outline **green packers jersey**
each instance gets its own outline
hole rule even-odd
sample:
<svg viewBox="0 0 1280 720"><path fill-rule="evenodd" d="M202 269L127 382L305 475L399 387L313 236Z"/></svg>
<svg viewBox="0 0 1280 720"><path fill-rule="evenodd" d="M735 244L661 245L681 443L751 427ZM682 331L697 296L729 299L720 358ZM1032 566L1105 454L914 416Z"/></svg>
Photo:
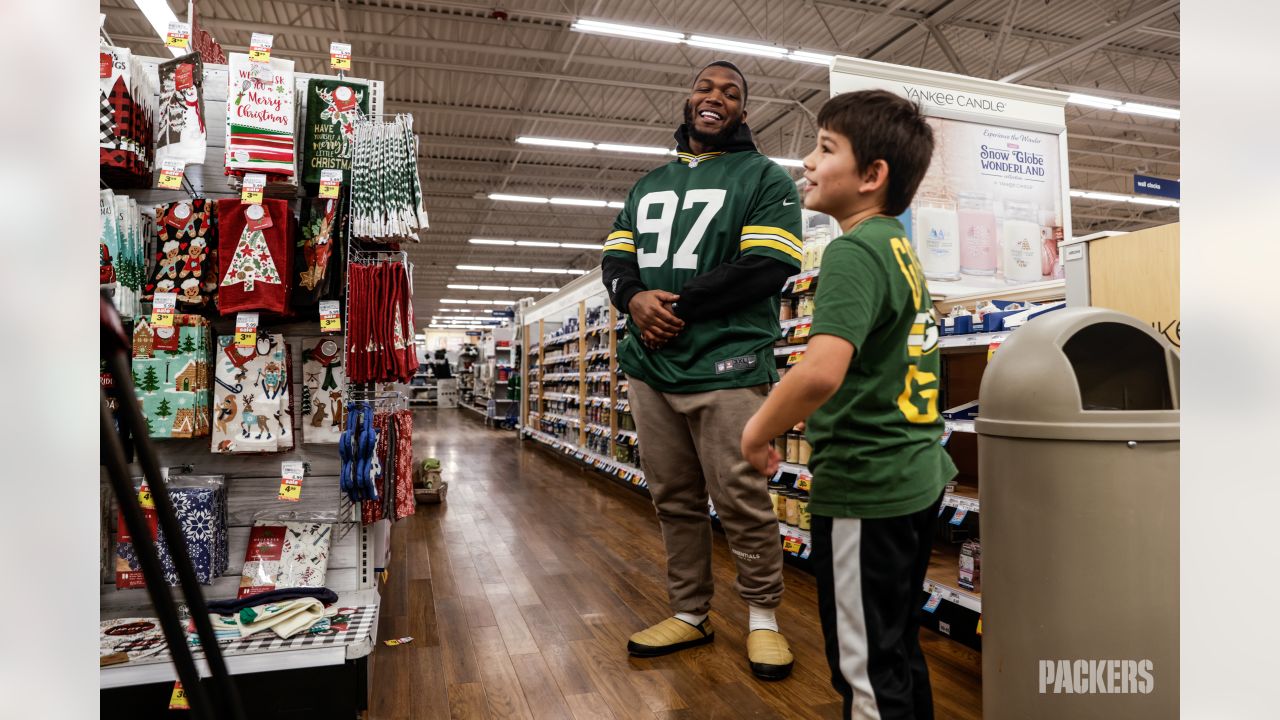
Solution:
<svg viewBox="0 0 1280 720"><path fill-rule="evenodd" d="M801 257L801 205L796 185L785 170L756 151L678 155L678 159L648 174L633 186L605 244L604 254L634 260L646 289L680 293L685 282L745 255L766 255L799 268ZM757 300L726 316L689 323L676 339L657 351L646 349L633 322L628 321L629 334L618 347L619 362L624 371L663 392L688 393L751 386L778 381L771 347L780 334L778 296Z"/></svg>
<svg viewBox="0 0 1280 720"><path fill-rule="evenodd" d="M833 517L883 518L910 514L931 506L957 470L939 441L945 425L939 413L940 369L938 330L932 316L932 303L925 280L903 226L894 218L871 217L830 243L824 252L810 337L825 334L841 337L853 345L856 351L838 391L807 419L806 434L814 448L809 466L813 473L810 512Z"/></svg>

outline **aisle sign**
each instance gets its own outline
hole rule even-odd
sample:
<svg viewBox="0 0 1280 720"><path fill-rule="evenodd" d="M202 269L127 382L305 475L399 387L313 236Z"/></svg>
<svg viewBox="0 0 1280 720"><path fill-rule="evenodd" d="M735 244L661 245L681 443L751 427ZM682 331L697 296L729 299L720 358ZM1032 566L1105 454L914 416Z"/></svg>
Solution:
<svg viewBox="0 0 1280 720"><path fill-rule="evenodd" d="M341 323L340 302L336 300L326 300L320 302L319 308L320 320L320 328L322 332L341 332Z"/></svg>
<svg viewBox="0 0 1280 720"><path fill-rule="evenodd" d="M171 158L163 161L161 167L158 182L158 187L166 189L180 189L185 171L185 163L182 159Z"/></svg>
<svg viewBox="0 0 1280 720"><path fill-rule="evenodd" d="M319 197L323 198L336 199L339 197L339 192L343 174L341 170L337 169L322 169L319 187Z"/></svg>
<svg viewBox="0 0 1280 720"><path fill-rule="evenodd" d="M259 318L258 313L254 312L243 312L237 314L235 341L234 346L238 348L256 348L256 330L258 326Z"/></svg>
<svg viewBox="0 0 1280 720"><path fill-rule="evenodd" d="M166 39L165 43L167 47L174 47L182 49L186 49L190 47L191 28L191 24L178 21L172 21L168 23Z"/></svg>
<svg viewBox="0 0 1280 720"><path fill-rule="evenodd" d="M177 294L172 292L155 292L151 320L152 327L164 327L169 328L173 327Z"/></svg>
<svg viewBox="0 0 1280 720"><path fill-rule="evenodd" d="M169 703L169 710L190 710L190 708L185 691L180 680L175 682Z"/></svg>
<svg viewBox="0 0 1280 720"><path fill-rule="evenodd" d="M252 32L249 54L249 58L252 62L269 63L273 41L273 36L269 34Z"/></svg>
<svg viewBox="0 0 1280 720"><path fill-rule="evenodd" d="M351 71L351 52L352 48L349 43L331 42L330 47L330 65L332 70Z"/></svg>
<svg viewBox="0 0 1280 720"><path fill-rule="evenodd" d="M265 174L259 173L247 173L244 177L243 181L241 198L243 204L261 205L263 200L263 193L266 183L266 178Z"/></svg>
<svg viewBox="0 0 1280 720"><path fill-rule="evenodd" d="M305 474L305 465L299 461L284 461L282 465L282 478L278 498L284 501L296 502L300 500L301 488Z"/></svg>

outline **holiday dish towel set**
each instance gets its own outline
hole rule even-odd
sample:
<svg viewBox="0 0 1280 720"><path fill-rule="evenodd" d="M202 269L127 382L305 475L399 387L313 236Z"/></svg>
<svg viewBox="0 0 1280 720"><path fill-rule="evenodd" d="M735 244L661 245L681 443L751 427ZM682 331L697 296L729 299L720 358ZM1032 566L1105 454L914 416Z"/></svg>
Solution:
<svg viewBox="0 0 1280 720"><path fill-rule="evenodd" d="M161 165L167 160L181 161L184 165L205 163L207 132L203 102L203 63L199 53L191 53L159 65L160 92L159 127L156 137L156 164Z"/></svg>
<svg viewBox="0 0 1280 720"><path fill-rule="evenodd" d="M338 169L343 171L343 184L350 182L352 149L357 121L368 117L370 104L370 92L367 85L343 80L311 79L308 84L306 95L306 113L303 181L310 185L319 185L323 169Z"/></svg>
<svg viewBox="0 0 1280 720"><path fill-rule="evenodd" d="M133 380L151 438L188 438L209 435L210 383L209 362L212 345L212 333L208 319L196 315L174 314L172 327L152 327L149 316L141 316L136 321L132 341L132 366Z"/></svg>
<svg viewBox="0 0 1280 720"><path fill-rule="evenodd" d="M259 332L253 348L235 348L233 336L219 336L215 359L214 421L211 442L212 452L229 453L275 452L294 448L292 408L290 400L289 354L283 335Z"/></svg>
<svg viewBox="0 0 1280 720"><path fill-rule="evenodd" d="M225 160L226 174L266 173L269 181L295 182L295 97L293 61L273 58L267 63L251 63L247 54L231 53L228 60L227 138Z"/></svg>
<svg viewBox="0 0 1280 720"><path fill-rule="evenodd" d="M213 276L217 271L215 260L218 240L213 224L212 204L209 200L197 198L157 206L155 210L156 224L156 242L155 265L149 280L144 286L142 300L152 302L157 291L177 293L177 307L181 310L198 311L212 302Z"/></svg>
<svg viewBox="0 0 1280 720"><path fill-rule="evenodd" d="M286 200L266 199L261 205L245 204L238 199L217 200L217 211L219 232L218 307L223 316L242 311L259 310L283 314L287 312L291 274L291 244L293 236L293 217Z"/></svg>
<svg viewBox="0 0 1280 720"><path fill-rule="evenodd" d="M256 522L251 532L240 583L239 596L244 597L281 588L324 587L327 570L333 525L329 523L262 520Z"/></svg>

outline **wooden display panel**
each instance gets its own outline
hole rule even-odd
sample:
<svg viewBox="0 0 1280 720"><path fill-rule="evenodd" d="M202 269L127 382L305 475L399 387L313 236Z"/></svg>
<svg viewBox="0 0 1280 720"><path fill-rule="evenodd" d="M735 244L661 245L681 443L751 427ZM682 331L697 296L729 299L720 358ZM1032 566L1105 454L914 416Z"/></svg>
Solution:
<svg viewBox="0 0 1280 720"><path fill-rule="evenodd" d="M1090 305L1115 310L1134 316L1146 323L1180 349L1180 223L1175 223L1135 232L1094 240L1089 245Z"/></svg>

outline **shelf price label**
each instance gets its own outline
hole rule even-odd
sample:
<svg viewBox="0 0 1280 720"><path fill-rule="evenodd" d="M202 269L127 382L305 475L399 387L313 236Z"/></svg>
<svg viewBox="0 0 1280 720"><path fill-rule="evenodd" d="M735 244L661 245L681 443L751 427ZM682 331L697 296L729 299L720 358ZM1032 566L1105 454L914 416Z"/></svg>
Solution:
<svg viewBox="0 0 1280 720"><path fill-rule="evenodd" d="M261 63L269 63L273 41L273 36L270 34L252 32L249 54L250 61Z"/></svg>
<svg viewBox="0 0 1280 720"><path fill-rule="evenodd" d="M237 313L235 340L234 345L238 348L256 348L256 331L258 327L259 319L258 313L254 312Z"/></svg>
<svg viewBox="0 0 1280 720"><path fill-rule="evenodd" d="M263 200L263 194L266 183L266 178L265 174L259 173L249 173L244 176L241 196L242 204L262 205Z"/></svg>
<svg viewBox="0 0 1280 720"><path fill-rule="evenodd" d="M341 331L341 323L340 302L336 300L328 300L320 302L319 312L320 316L320 328L322 332L328 333Z"/></svg>
<svg viewBox="0 0 1280 720"><path fill-rule="evenodd" d="M812 285L813 279L813 275L806 275L799 278L797 278L794 284L794 292L798 293L807 291Z"/></svg>
<svg viewBox="0 0 1280 720"><path fill-rule="evenodd" d="M788 357L786 365L788 368L796 364L802 359L804 355L804 350L791 352Z"/></svg>
<svg viewBox="0 0 1280 720"><path fill-rule="evenodd" d="M162 163L158 179L158 187L166 189L180 189L185 171L185 163L180 159L167 159Z"/></svg>
<svg viewBox="0 0 1280 720"><path fill-rule="evenodd" d="M796 339L801 339L809 337L811 329L811 323L805 323L798 325L794 328L793 337Z"/></svg>
<svg viewBox="0 0 1280 720"><path fill-rule="evenodd" d="M940 594L935 587L931 592L930 596L923 607L926 612L935 613L942 600L941 594Z"/></svg>
<svg viewBox="0 0 1280 720"><path fill-rule="evenodd" d="M305 474L305 467L303 463L298 461L287 461L282 463L282 480L278 496L280 500L285 501L296 502L300 500L301 488Z"/></svg>
<svg viewBox="0 0 1280 720"><path fill-rule="evenodd" d="M809 491L811 487L811 476L807 474L801 474L797 479L795 485L796 489L807 491Z"/></svg>
<svg viewBox="0 0 1280 720"><path fill-rule="evenodd" d="M173 47L182 49L186 49L190 47L191 28L191 24L179 21L170 21L168 25L166 39L165 43L167 47Z"/></svg>
<svg viewBox="0 0 1280 720"><path fill-rule="evenodd" d="M319 187L319 197L329 199L338 199L343 175L342 171L338 169L322 169Z"/></svg>
<svg viewBox="0 0 1280 720"><path fill-rule="evenodd" d="M155 510L154 500L148 484L144 482L139 486L138 497L140 508L145 510L148 509Z"/></svg>
<svg viewBox="0 0 1280 720"><path fill-rule="evenodd" d="M181 681L175 681L168 707L171 710L190 710L189 703L184 689L182 685Z"/></svg>
<svg viewBox="0 0 1280 720"><path fill-rule="evenodd" d="M177 294L170 292L155 292L151 320L152 327L173 327Z"/></svg>
<svg viewBox="0 0 1280 720"><path fill-rule="evenodd" d="M783 541L783 547L784 551L795 554L799 554L803 545L800 539L792 536L786 536Z"/></svg>
<svg viewBox="0 0 1280 720"><path fill-rule="evenodd" d="M349 43L331 42L330 47L330 68L334 70L351 71L351 52L352 48Z"/></svg>

